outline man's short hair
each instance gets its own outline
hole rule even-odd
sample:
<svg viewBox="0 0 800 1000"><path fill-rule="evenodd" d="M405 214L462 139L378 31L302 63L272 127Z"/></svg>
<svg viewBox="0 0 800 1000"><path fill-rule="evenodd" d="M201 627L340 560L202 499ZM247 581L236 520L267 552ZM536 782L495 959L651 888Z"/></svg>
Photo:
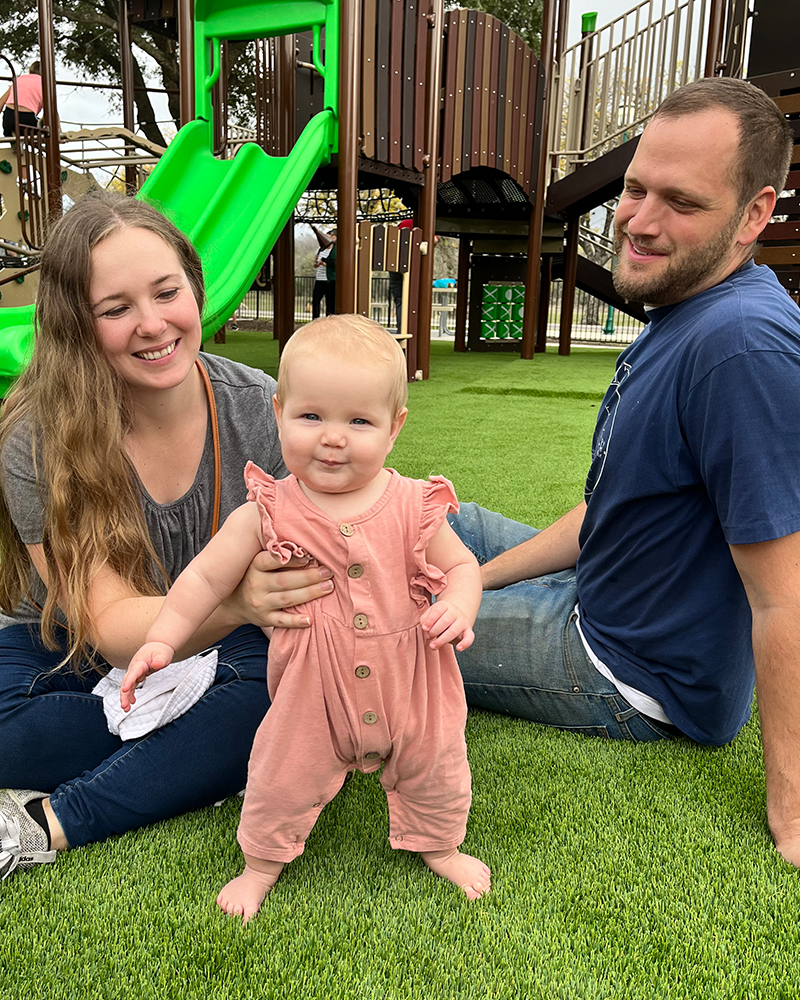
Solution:
<svg viewBox="0 0 800 1000"><path fill-rule="evenodd" d="M739 155L731 180L738 192L739 205L742 210L764 186L771 186L779 196L784 187L791 160L794 140L791 126L771 98L754 85L734 78L701 78L674 92L663 101L654 114L652 121L662 118L673 119L710 110L719 107L733 114L739 122Z"/></svg>

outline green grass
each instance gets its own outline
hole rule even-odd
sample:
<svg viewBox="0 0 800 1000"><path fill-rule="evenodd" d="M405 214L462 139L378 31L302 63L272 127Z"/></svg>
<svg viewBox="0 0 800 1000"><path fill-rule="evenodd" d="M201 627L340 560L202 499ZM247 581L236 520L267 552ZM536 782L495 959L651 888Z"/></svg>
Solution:
<svg viewBox="0 0 800 1000"><path fill-rule="evenodd" d="M683 744L621 745L554 732L508 718L472 712L467 728L475 796L465 848L483 857L493 868L493 893L471 905L452 887L428 874L414 856L390 850L384 798L375 777L356 776L322 815L304 856L290 866L256 920L246 928L221 916L212 901L221 884L240 868L235 835L240 805L233 801L66 855L55 864L0 885L0 1000L91 998L343 998L347 1000L417 1000L505 998L793 999L800 995L800 887L797 874L775 854L766 829L763 768L755 719L729 748L709 750ZM446 473L461 495L543 526L579 500L587 462L591 430L604 387L613 372L614 351L577 351L567 359L550 353L525 363L510 355L454 355L447 345L434 344L431 381L410 386L410 415L391 460L404 474ZM275 343L242 331L216 350L275 372Z"/></svg>

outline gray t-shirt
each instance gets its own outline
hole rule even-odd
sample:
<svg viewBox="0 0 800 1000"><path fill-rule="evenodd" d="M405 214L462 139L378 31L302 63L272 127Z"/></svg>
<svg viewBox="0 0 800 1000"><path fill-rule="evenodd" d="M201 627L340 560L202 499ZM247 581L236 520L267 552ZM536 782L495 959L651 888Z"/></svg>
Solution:
<svg viewBox="0 0 800 1000"><path fill-rule="evenodd" d="M288 474L282 458L272 402L276 382L264 372L203 352L200 357L209 375L217 408L221 465L220 524L247 499L242 471L250 459L276 479ZM158 504L140 487L145 518L154 547L171 579L178 575L211 538L214 491L214 457L211 424L209 419L205 447L194 483L184 496L171 503ZM22 426L7 442L0 459L4 493L16 528L24 544L38 544L42 540L44 505L41 489L37 483L33 464L30 431ZM30 602L24 601L13 619L0 615L0 628L13 623L38 621L40 616ZM44 585L33 570L32 597L41 606L45 594Z"/></svg>

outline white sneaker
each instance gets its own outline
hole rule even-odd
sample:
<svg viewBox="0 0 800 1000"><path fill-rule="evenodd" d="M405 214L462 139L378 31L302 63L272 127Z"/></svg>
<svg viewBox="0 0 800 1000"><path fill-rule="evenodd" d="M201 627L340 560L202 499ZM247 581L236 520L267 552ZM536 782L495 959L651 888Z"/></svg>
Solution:
<svg viewBox="0 0 800 1000"><path fill-rule="evenodd" d="M26 870L38 864L55 862L58 852L49 849L47 832L31 817L25 808L26 803L47 797L46 793L30 790L20 790L2 789L0 793L0 878L5 879L17 869Z"/></svg>

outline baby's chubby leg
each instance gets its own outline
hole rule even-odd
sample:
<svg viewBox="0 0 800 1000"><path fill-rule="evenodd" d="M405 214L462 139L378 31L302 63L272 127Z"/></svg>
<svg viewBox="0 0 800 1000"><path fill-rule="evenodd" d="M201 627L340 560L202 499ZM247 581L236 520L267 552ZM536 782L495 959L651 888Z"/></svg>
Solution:
<svg viewBox="0 0 800 1000"><path fill-rule="evenodd" d="M436 874L450 881L461 888L470 900L476 900L491 890L491 871L481 860L465 854L455 848L438 851L420 853L423 863Z"/></svg>
<svg viewBox="0 0 800 1000"><path fill-rule="evenodd" d="M216 900L223 912L230 916L242 916L245 923L255 916L266 896L275 885L284 866L283 862L270 861L245 854L245 870L241 875L227 883L220 892Z"/></svg>

